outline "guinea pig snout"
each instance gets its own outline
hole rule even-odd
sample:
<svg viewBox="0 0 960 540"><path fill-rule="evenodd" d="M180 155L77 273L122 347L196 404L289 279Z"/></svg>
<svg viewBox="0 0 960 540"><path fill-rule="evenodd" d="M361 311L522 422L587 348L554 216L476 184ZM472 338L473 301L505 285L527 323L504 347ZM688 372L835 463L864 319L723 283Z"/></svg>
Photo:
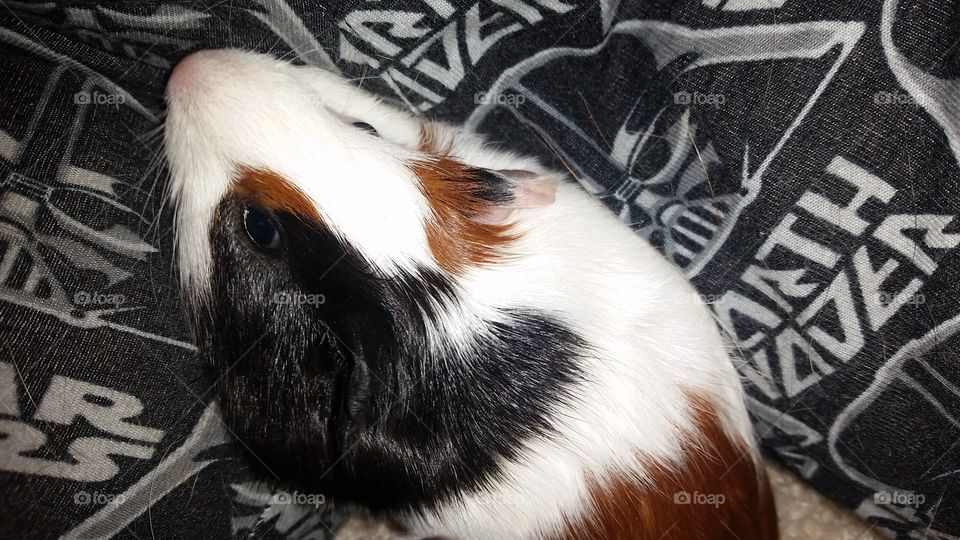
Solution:
<svg viewBox="0 0 960 540"><path fill-rule="evenodd" d="M224 49L198 51L188 55L178 62L171 73L167 86L168 97L183 98L193 95L205 94L221 85L227 85L230 73L234 71L244 53L240 51Z"/></svg>
<svg viewBox="0 0 960 540"><path fill-rule="evenodd" d="M217 57L223 55L219 51L213 50L207 50L194 53L187 56L176 65L171 74L168 83L168 92L179 94L189 91L191 87L195 86L200 83L203 75L205 66L215 61Z"/></svg>

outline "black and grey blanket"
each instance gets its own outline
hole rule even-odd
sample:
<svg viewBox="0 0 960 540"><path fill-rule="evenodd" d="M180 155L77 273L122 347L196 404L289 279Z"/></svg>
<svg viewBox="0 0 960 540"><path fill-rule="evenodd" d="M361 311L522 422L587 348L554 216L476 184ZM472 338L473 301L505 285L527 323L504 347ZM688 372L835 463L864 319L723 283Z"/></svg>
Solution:
<svg viewBox="0 0 960 540"><path fill-rule="evenodd" d="M960 538L960 362L960 43L959 0L802 2L798 0L501 0L343 1L254 0L5 2L0 3L0 516L0 538L255 536L328 539L344 517L317 495L272 492L253 478L215 412L181 313L171 262L170 214L163 201L165 175L157 144L163 117L163 87L172 65L191 50L232 46L270 52L366 79L365 85L414 110L481 130L572 172L586 189L685 271L744 353L741 368L757 430L768 453L890 536Z"/></svg>

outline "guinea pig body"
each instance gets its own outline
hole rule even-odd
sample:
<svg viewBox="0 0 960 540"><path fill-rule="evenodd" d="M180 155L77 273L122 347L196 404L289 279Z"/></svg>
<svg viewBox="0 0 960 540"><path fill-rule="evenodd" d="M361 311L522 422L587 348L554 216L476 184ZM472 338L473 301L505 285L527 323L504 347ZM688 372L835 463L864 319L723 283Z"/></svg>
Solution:
<svg viewBox="0 0 960 540"><path fill-rule="evenodd" d="M737 373L710 312L680 272L576 184L529 158L494 148L479 136L397 110L330 72L287 64L266 56L229 50L195 53L176 67L169 84L166 142L176 214L178 264L190 318L203 359L215 374L222 415L266 475L303 492L314 492L397 519L414 532L468 539L679 538L775 538L776 527L771 495L753 440Z"/></svg>

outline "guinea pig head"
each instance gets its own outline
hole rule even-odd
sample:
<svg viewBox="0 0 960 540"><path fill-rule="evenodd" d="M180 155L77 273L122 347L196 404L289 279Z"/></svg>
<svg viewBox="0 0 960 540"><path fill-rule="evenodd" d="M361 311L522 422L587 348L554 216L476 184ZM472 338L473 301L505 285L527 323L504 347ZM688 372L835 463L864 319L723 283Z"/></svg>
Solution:
<svg viewBox="0 0 960 540"><path fill-rule="evenodd" d="M165 149L171 172L170 191L175 210L177 261L189 317L203 361L210 367L223 417L251 456L250 463L285 485L359 502L375 509L417 509L477 486L496 473L496 462L513 455L525 437L550 430L549 409L576 377L576 363L556 360L575 356L579 341L564 325L534 312L478 309L463 293L458 280L472 272L513 256L513 215L518 209L550 204L553 194L550 182L526 171L485 169L468 165L439 150L430 124L384 103L336 75L322 70L293 66L267 56L231 50L195 52L177 65L168 83Z"/></svg>

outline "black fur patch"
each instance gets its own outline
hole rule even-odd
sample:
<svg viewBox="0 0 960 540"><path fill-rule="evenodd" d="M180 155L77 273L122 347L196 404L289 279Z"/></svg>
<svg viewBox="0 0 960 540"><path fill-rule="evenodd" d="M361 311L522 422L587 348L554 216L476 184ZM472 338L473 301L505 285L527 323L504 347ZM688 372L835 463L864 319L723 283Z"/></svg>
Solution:
<svg viewBox="0 0 960 540"><path fill-rule="evenodd" d="M276 257L254 250L242 228L242 201L227 199L220 205L211 236L214 265L210 299L192 304L190 313L202 355L212 370L224 419L253 455L249 462L277 474L286 487L361 504L377 511L418 511L482 486L498 476L498 460L514 458L526 438L552 435L551 406L572 398L584 345L580 337L547 314L522 310L504 312L502 322L489 322L469 352L430 354L426 341L427 322L437 320L437 310L457 303L455 287L448 277L427 270L395 279L377 278L359 254L320 225L281 213L274 216L284 229L283 247Z"/></svg>
<svg viewBox="0 0 960 540"><path fill-rule="evenodd" d="M499 173L491 170L479 168L470 169L474 182L476 188L475 195L484 200L497 205L505 205L514 201L514 195L515 183L510 180Z"/></svg>

